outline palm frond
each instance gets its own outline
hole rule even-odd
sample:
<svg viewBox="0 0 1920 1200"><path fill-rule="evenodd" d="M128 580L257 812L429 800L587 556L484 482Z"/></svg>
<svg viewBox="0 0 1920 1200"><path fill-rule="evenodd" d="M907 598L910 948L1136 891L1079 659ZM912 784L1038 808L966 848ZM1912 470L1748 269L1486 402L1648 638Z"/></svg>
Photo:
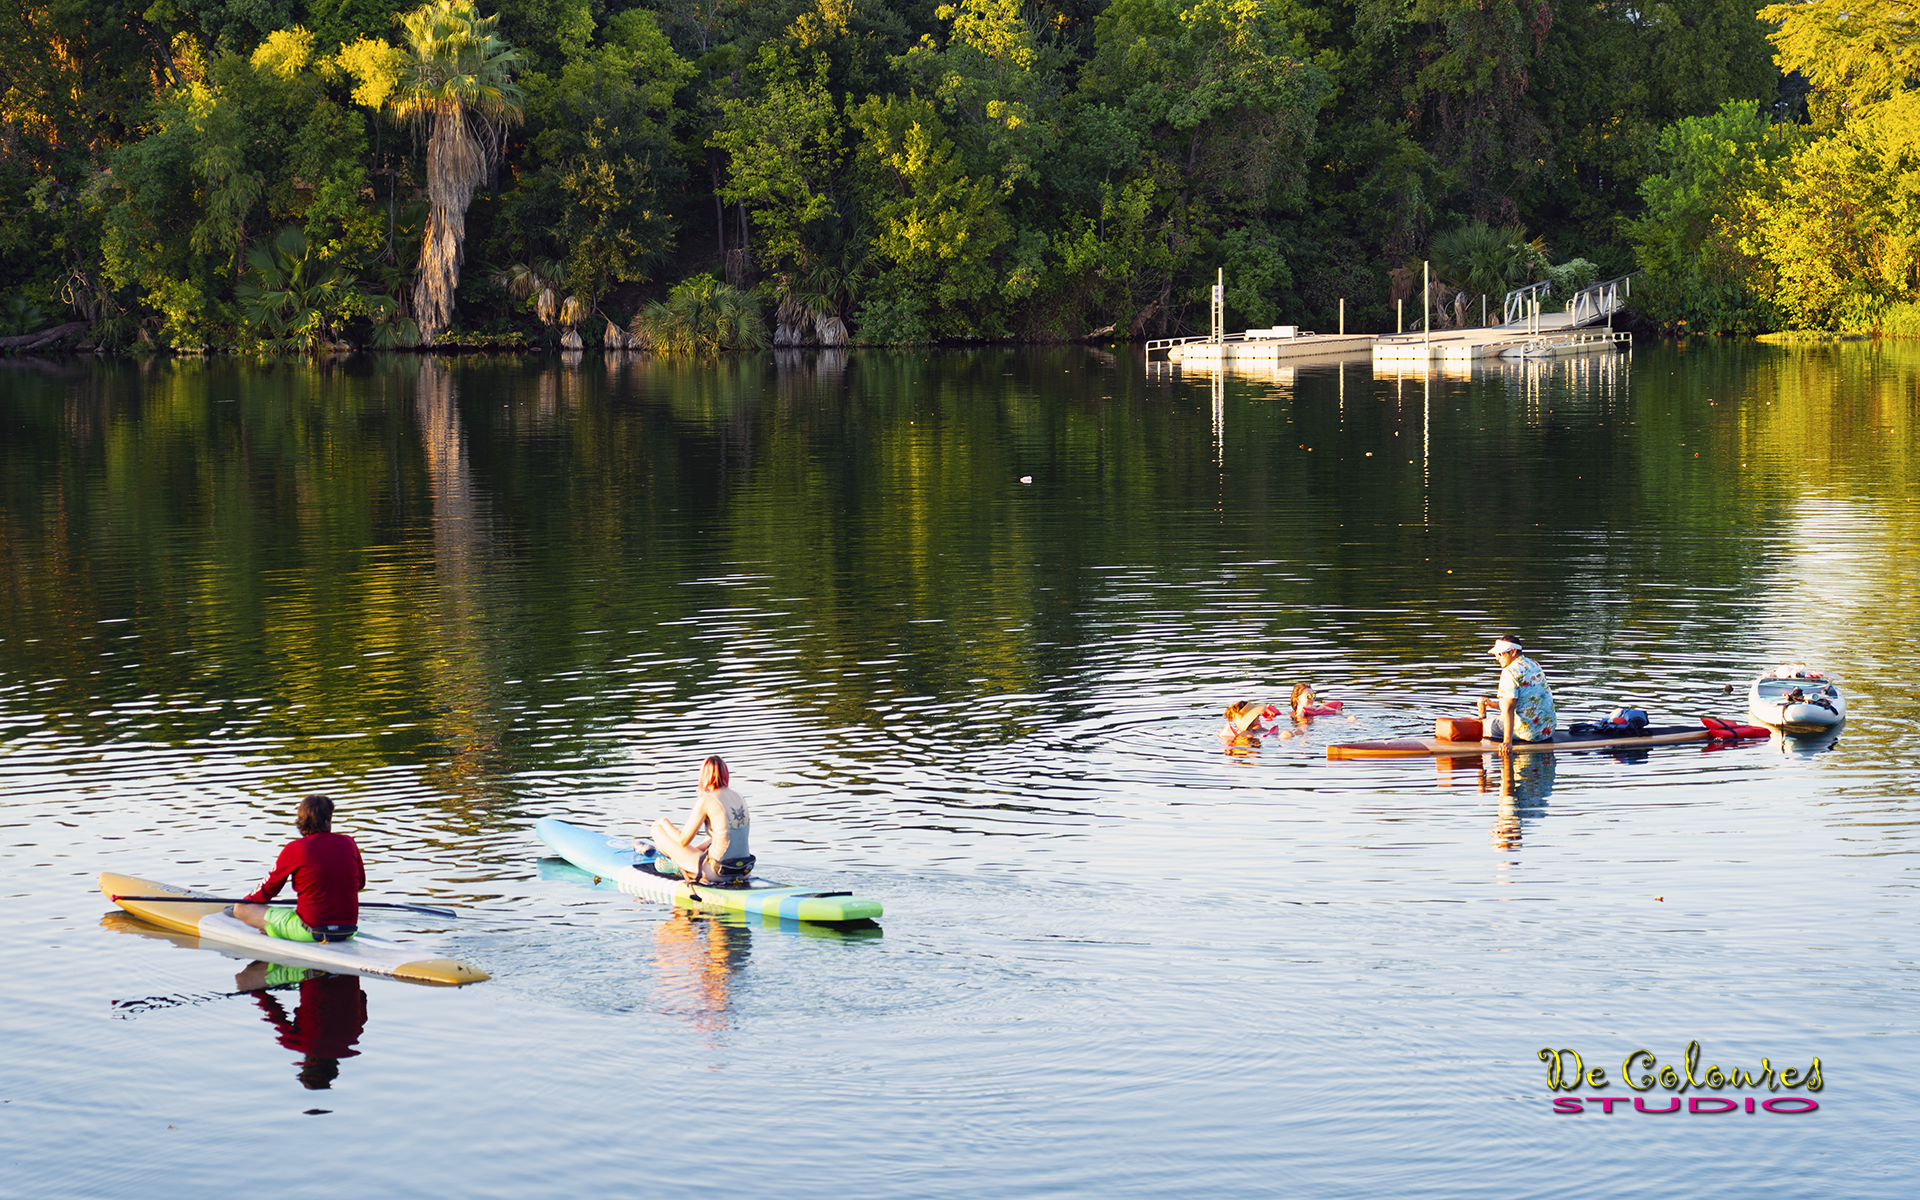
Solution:
<svg viewBox="0 0 1920 1200"><path fill-rule="evenodd" d="M245 257L250 272L235 289L246 322L265 332L270 344L290 343L315 350L332 341L335 323L364 309L367 302L348 271L318 258L301 228L289 225L273 241L252 246Z"/></svg>
<svg viewBox="0 0 1920 1200"><path fill-rule="evenodd" d="M666 302L650 302L634 317L629 330L645 347L658 353L711 354L722 350L763 349L768 343L768 333L757 299L750 293L720 282L709 275L698 275L673 288Z"/></svg>

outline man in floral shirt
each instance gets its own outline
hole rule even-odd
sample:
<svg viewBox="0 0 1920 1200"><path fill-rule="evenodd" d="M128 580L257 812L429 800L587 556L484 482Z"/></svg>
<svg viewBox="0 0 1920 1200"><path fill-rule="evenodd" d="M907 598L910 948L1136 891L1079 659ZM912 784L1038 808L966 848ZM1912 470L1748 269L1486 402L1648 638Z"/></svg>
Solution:
<svg viewBox="0 0 1920 1200"><path fill-rule="evenodd" d="M1500 637L1487 651L1503 665L1496 699L1483 696L1478 702L1479 713L1484 721L1488 709L1497 707L1504 752L1510 752L1514 742L1532 743L1552 741L1556 716L1553 698L1541 667L1523 654L1521 643L1509 637Z"/></svg>

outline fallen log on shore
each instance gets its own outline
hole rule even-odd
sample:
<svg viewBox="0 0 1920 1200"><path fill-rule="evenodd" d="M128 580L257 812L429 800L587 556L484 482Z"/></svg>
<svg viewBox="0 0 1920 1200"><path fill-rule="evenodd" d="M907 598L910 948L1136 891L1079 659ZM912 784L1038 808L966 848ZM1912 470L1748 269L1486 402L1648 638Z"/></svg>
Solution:
<svg viewBox="0 0 1920 1200"><path fill-rule="evenodd" d="M90 323L85 320L67 323L50 329L22 335L0 337L0 349L28 352L89 327Z"/></svg>

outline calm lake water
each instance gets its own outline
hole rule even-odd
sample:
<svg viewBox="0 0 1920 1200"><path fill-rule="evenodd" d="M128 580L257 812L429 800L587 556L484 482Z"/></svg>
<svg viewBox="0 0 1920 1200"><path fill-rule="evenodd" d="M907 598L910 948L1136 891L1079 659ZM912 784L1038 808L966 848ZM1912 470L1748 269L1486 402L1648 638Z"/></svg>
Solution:
<svg viewBox="0 0 1920 1200"><path fill-rule="evenodd" d="M5 1193L15 1196L756 1193L786 1197L1562 1195L1570 1188L1691 1196L1907 1196L1916 1166L1916 810L1920 808L1920 347L1641 346L1628 357L1401 377L1359 362L1217 378L1094 349L795 355L703 364L358 358L326 364L0 365L0 1127ZM94 887L102 869L226 891L250 887L290 834L296 797L330 791L380 894L461 905L458 921L368 915L368 927L483 966L494 979L455 991L349 977L294 983L117 914ZM1852 717L1838 743L1566 755L1503 781L1498 761L1327 762L1328 742L1415 735L1493 686L1495 634L1524 638L1572 721L1632 702L1662 722L1741 713L1744 684L1767 665L1802 659L1840 678ZM530 826L547 814L627 833L686 808L700 757L730 759L767 875L884 900L876 930L738 927L627 898L548 861ZM1823 1089L1686 1091L1685 1099L1811 1097L1817 1112L1601 1112L1634 1049L1681 1066L1689 1040L1725 1070L1821 1066ZM1214 733L1230 700L1283 697L1302 678L1347 709L1253 752L1226 753ZM1555 1114L1541 1048L1569 1048L1609 1077L1578 1114Z"/></svg>

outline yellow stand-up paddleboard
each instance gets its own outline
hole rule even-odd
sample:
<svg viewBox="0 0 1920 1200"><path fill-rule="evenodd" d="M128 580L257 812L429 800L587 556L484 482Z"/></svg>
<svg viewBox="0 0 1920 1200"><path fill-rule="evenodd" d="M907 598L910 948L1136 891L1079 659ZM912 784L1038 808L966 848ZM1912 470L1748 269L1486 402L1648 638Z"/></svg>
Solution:
<svg viewBox="0 0 1920 1200"><path fill-rule="evenodd" d="M164 928L200 937L203 941L249 952L262 959L289 965L384 976L424 984L455 986L490 979L487 972L452 958L421 958L416 948L362 932L345 942L307 943L271 937L232 916L226 902L211 897L194 899L199 893L166 884L114 873L101 873L98 883L104 895L127 912ZM179 900L143 900L138 897L183 897Z"/></svg>

